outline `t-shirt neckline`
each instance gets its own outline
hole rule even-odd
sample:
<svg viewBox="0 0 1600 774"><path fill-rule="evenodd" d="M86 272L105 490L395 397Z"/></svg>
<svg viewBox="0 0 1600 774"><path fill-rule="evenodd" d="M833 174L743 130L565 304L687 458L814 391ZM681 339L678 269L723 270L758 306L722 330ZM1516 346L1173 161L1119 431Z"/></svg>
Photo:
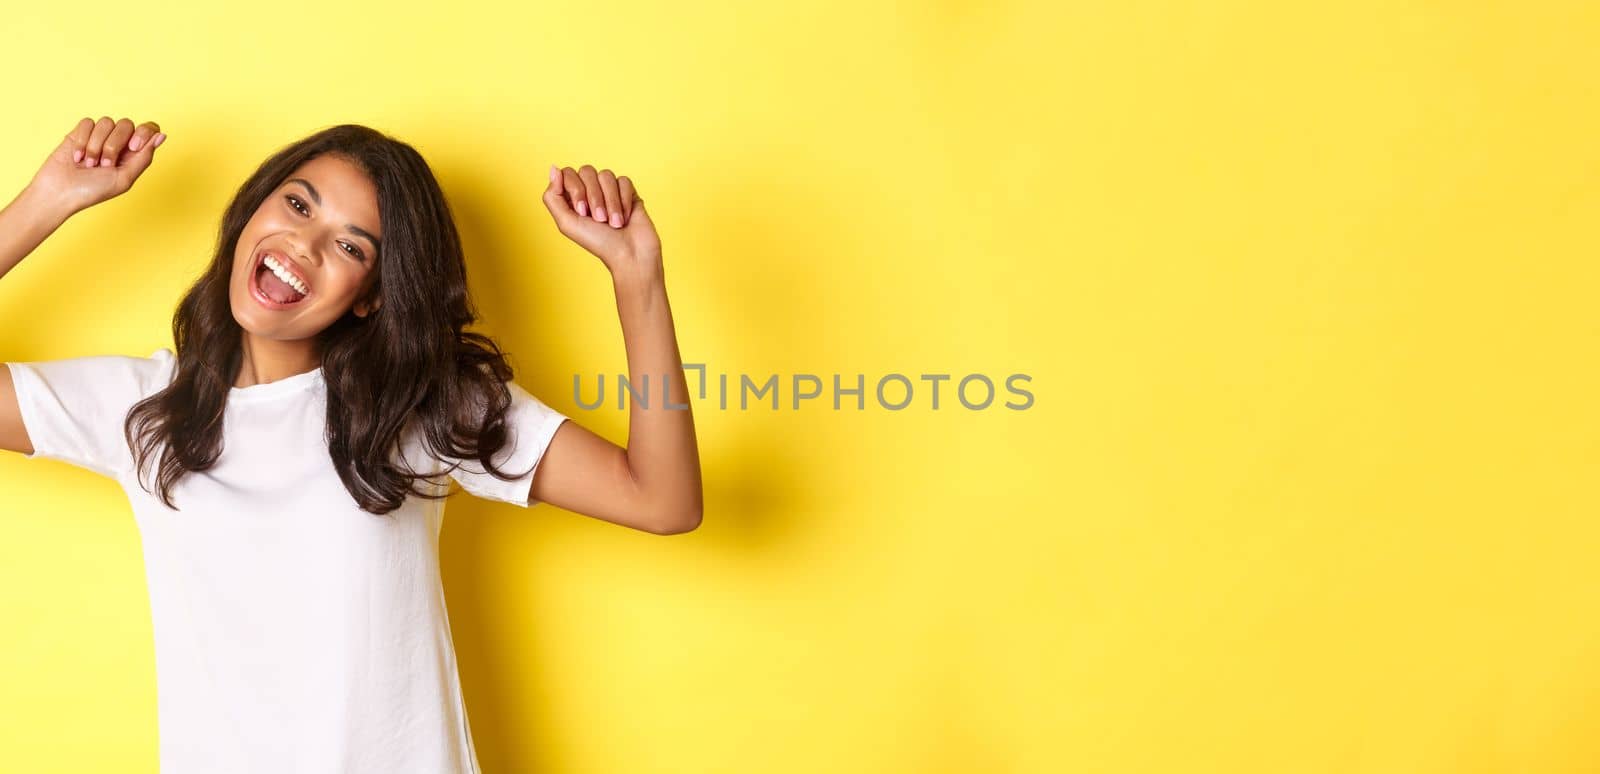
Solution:
<svg viewBox="0 0 1600 774"><path fill-rule="evenodd" d="M230 388L229 397L230 401L239 400L253 400L274 397L299 392L310 387L322 378L322 369L320 365L310 371L292 375L276 381L242 387L235 386Z"/></svg>

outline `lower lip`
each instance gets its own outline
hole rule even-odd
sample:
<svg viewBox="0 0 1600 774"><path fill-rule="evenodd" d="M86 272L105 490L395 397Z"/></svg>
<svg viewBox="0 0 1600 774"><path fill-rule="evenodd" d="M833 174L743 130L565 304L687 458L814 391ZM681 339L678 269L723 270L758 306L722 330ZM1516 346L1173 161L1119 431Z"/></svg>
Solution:
<svg viewBox="0 0 1600 774"><path fill-rule="evenodd" d="M253 264L248 282L250 293L258 302L269 309L278 310L285 310L298 307L309 298L309 294L294 302L286 304L277 302L268 297L259 286L258 279L263 274L262 270L263 256Z"/></svg>

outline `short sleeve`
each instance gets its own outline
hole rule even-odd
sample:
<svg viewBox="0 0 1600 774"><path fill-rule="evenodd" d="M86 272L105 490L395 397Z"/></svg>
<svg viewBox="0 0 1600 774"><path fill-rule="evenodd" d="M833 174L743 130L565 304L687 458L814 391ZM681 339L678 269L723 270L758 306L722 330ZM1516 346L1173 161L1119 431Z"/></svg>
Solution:
<svg viewBox="0 0 1600 774"><path fill-rule="evenodd" d="M124 436L124 422L132 405L169 384L174 354L164 347L146 358L118 355L104 355L34 362L7 362L14 384L22 420L34 451L24 457L56 459L115 479L132 470L132 456Z"/></svg>
<svg viewBox="0 0 1600 774"><path fill-rule="evenodd" d="M508 442L491 459L502 472L509 474L528 473L511 480L502 480L485 471L477 460L462 461L450 474L466 491L478 497L528 507L536 505L538 501L530 499L532 478L559 425L568 418L545 404L515 382L505 382L513 400L507 412Z"/></svg>

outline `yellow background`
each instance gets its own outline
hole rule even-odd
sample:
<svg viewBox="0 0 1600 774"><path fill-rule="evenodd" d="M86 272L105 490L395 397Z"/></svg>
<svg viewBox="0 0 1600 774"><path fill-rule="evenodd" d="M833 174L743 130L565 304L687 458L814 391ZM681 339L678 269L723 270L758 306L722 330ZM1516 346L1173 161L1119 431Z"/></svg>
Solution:
<svg viewBox="0 0 1600 774"><path fill-rule="evenodd" d="M626 413L576 409L570 380L626 367L610 286L598 261L559 236L538 199L548 164L606 166L635 178L660 228L683 357L730 374L1032 374L1033 409L965 411L947 393L903 411L695 407L708 495L702 528L663 538L543 506L528 511L457 496L444 529L444 576L470 715L485 772L1579 772L1600 762L1600 531L1597 505L1596 226L1600 6L1584 3L1186 3L616 4L451 3L443 14L386 3L8 8L0 184L19 190L62 134L82 115L158 119L171 138L131 194L81 214L0 283L0 358L25 361L166 347L172 305L207 258L226 198L268 152L323 125L355 120L398 134L429 158L458 211L484 327L512 351L520 383L595 431L624 443ZM155 772L157 737L149 613L137 532L116 484L64 465L0 454L0 757L4 771Z"/></svg>

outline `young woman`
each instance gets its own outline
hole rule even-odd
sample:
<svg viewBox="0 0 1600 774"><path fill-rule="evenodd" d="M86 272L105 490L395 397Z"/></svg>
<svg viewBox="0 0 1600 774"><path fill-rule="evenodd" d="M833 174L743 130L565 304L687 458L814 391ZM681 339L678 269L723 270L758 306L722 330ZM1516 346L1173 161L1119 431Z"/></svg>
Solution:
<svg viewBox="0 0 1600 774"><path fill-rule="evenodd" d="M321 130L272 154L240 187L223 215L215 256L178 304L173 323L175 346L144 357L108 355L7 364L0 372L0 448L66 462L115 478L128 494L141 535L154 621L161 770L165 773L478 772L438 572L437 540L450 479L477 496L529 507L540 502L664 536L693 530L701 519L701 481L688 394L665 291L660 243L644 203L629 178L589 167L552 169L542 197L560 232L600 258L613 280L631 381L651 386L646 401L631 400L628 448L618 447L552 409L514 382L506 358L490 338L463 329L477 318L468 296L462 246L444 196L424 159L409 145L358 124ZM73 214L129 190L166 139L156 122L80 120L0 218L0 278Z"/></svg>

